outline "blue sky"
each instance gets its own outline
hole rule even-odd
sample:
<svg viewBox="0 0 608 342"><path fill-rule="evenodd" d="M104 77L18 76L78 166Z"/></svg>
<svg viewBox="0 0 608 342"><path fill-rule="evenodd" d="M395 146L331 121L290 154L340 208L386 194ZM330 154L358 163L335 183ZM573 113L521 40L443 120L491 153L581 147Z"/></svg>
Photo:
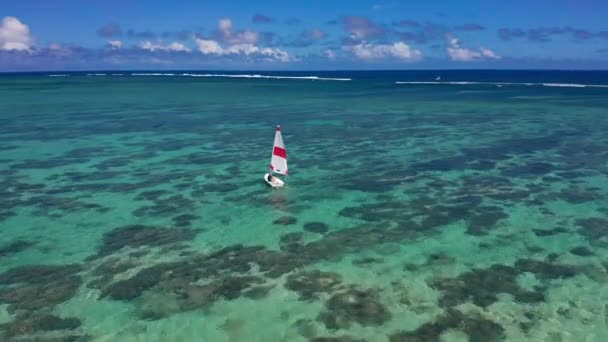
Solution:
<svg viewBox="0 0 608 342"><path fill-rule="evenodd" d="M245 69L249 70L352 69L527 68L592 69L608 69L608 0L452 1L447 0L403 1L340 1L336 0L282 1L221 1L49 0L0 0L0 71L126 69Z"/></svg>

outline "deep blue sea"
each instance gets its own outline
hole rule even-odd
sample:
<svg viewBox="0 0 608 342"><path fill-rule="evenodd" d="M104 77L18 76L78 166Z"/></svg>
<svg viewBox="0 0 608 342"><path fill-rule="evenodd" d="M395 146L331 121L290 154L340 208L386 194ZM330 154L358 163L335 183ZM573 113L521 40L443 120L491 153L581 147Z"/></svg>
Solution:
<svg viewBox="0 0 608 342"><path fill-rule="evenodd" d="M0 341L545 341L608 341L608 71L319 71L162 71L107 71L0 74ZM275 126L281 124L290 169L283 188L269 188L263 179L270 161Z"/></svg>

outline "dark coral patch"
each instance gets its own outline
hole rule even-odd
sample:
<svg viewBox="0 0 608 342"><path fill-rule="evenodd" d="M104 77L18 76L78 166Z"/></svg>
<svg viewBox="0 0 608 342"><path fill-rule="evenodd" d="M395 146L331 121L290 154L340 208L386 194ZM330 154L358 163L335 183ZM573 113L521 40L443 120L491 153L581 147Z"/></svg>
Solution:
<svg viewBox="0 0 608 342"><path fill-rule="evenodd" d="M159 216L163 217L173 215L176 213L194 210L195 205L194 201L181 195L175 195L167 198L158 198L154 200L154 205L143 206L133 211L133 215L140 217L155 216Z"/></svg>
<svg viewBox="0 0 608 342"><path fill-rule="evenodd" d="M28 335L40 332L44 332L62 330L72 330L78 328L81 324L80 320L76 318L62 318L48 314L37 316L19 316L14 320L8 323L0 324L0 329L4 330L4 336L10 338Z"/></svg>
<svg viewBox="0 0 608 342"><path fill-rule="evenodd" d="M475 304L482 307L486 307L497 301L497 293L511 293L517 301L528 303L534 303L545 300L542 286L532 291L528 291L520 287L517 282L517 277L521 274L527 272L533 273L543 280L573 277L577 271L571 266L555 264L549 262L526 259L516 260L514 267L496 264L486 269L476 269L462 274L456 278L439 279L431 282L430 285L443 291L439 304L445 307L451 307L470 300Z"/></svg>
<svg viewBox="0 0 608 342"><path fill-rule="evenodd" d="M278 218L273 221L273 224L280 225L292 225L297 223L297 219L294 217L288 216L284 216Z"/></svg>
<svg viewBox="0 0 608 342"><path fill-rule="evenodd" d="M175 225L175 226L180 227L189 226L192 220L195 220L199 218L198 216L190 214L184 214L173 217L173 221Z"/></svg>
<svg viewBox="0 0 608 342"><path fill-rule="evenodd" d="M300 232L294 232L285 234L280 237L280 247L281 251L296 253L302 250L303 246L302 239L304 235Z"/></svg>
<svg viewBox="0 0 608 342"><path fill-rule="evenodd" d="M391 335L389 339L390 342L437 342L441 341L441 335L449 330L456 329L460 330L467 334L470 342L492 342L505 340L505 331L503 327L496 322L477 316L468 316L457 310L449 309L447 312L431 322L425 323L413 331L407 332L401 332Z"/></svg>
<svg viewBox="0 0 608 342"><path fill-rule="evenodd" d="M254 286L243 292L243 296L252 299L256 299L254 300L260 299L266 297L272 288L272 286Z"/></svg>
<svg viewBox="0 0 608 342"><path fill-rule="evenodd" d="M261 288L257 285L263 282L263 279L255 276L227 276L216 279L205 285L190 284L179 279L170 279L170 275L164 274L162 283L158 287L158 294L170 295L172 304L167 306L167 297L163 300L155 305L150 305L142 309L139 315L145 319L158 319L166 317L174 313L205 308L217 301L221 299L231 300L243 296L250 298L260 298L267 294L268 287Z"/></svg>
<svg viewBox="0 0 608 342"><path fill-rule="evenodd" d="M316 271L300 272L295 274L291 274L287 277L286 288L291 290L297 292L302 300L309 300L318 299L320 294L326 293L330 293L340 288L340 284L343 278L339 274L314 270Z"/></svg>
<svg viewBox="0 0 608 342"><path fill-rule="evenodd" d="M505 176L512 177L517 177L538 176L546 174L552 171L554 168L553 164L542 162L532 162L527 164L515 166L502 171L501 173Z"/></svg>
<svg viewBox="0 0 608 342"><path fill-rule="evenodd" d="M95 203L89 203L80 201L75 198L44 195L30 196L28 199L21 202L22 205L29 205L37 208L35 214L43 216L49 216L51 217L56 214L60 214L63 212L71 212L89 210L95 210L99 212L106 212L110 209Z"/></svg>
<svg viewBox="0 0 608 342"><path fill-rule="evenodd" d="M0 284L16 284L20 283L33 284L46 283L71 276L78 272L83 268L79 265L32 265L30 266L22 266L11 269L0 275Z"/></svg>
<svg viewBox="0 0 608 342"><path fill-rule="evenodd" d="M382 263L384 259L379 258L369 257L364 257L362 258L354 259L351 264L361 267L367 267L372 264L378 263Z"/></svg>
<svg viewBox="0 0 608 342"><path fill-rule="evenodd" d="M514 267L518 274L528 272L536 274L539 278L547 280L554 279L562 279L576 276L578 270L574 266L564 265L548 262L530 259L520 259L515 262Z"/></svg>
<svg viewBox="0 0 608 342"><path fill-rule="evenodd" d="M549 229L533 229L534 234L539 237L550 236L563 233L568 233L568 230L562 227L555 227L557 228Z"/></svg>
<svg viewBox="0 0 608 342"><path fill-rule="evenodd" d="M516 283L516 275L512 267L501 265L494 265L487 269L474 269L473 271L465 273L454 279L449 278L436 280L431 283L431 286L443 291L439 304L445 307L451 307L467 301L472 300L474 304L483 307L489 306L497 300L497 293L510 293L514 295L525 291Z"/></svg>
<svg viewBox="0 0 608 342"><path fill-rule="evenodd" d="M161 190L149 190L141 192L134 198L137 200L145 200L154 201L158 199L162 196L168 194L168 190L159 189Z"/></svg>
<svg viewBox="0 0 608 342"><path fill-rule="evenodd" d="M0 257L4 257L9 256L13 254L15 254L25 250L36 244L35 242L20 240L18 240L4 246L0 247Z"/></svg>
<svg viewBox="0 0 608 342"><path fill-rule="evenodd" d="M76 293L81 284L81 278L77 274L82 268L78 265L51 266L43 265L37 265L33 266L23 266L12 269L0 275L0 284L7 285L0 288L0 302L9 304L8 311L12 313L23 310L27 312L43 308L52 308L56 305L65 301L73 297Z"/></svg>
<svg viewBox="0 0 608 342"><path fill-rule="evenodd" d="M571 253L575 255L582 256L591 256L595 254L594 252L587 247L583 246L579 246L571 249L570 252Z"/></svg>
<svg viewBox="0 0 608 342"><path fill-rule="evenodd" d="M363 342L366 340L359 339L346 335L340 335L342 336L326 337L317 337L310 339L309 338L309 342Z"/></svg>
<svg viewBox="0 0 608 342"><path fill-rule="evenodd" d="M333 295L326 304L327 311L320 313L318 317L319 321L323 322L328 329L344 329L350 327L352 323L358 323L365 326L374 325L381 325L390 320L392 316L390 312L379 300L379 296L375 291L370 289L366 290L348 289L347 291L341 292Z"/></svg>
<svg viewBox="0 0 608 342"><path fill-rule="evenodd" d="M598 192L591 190L573 186L565 189L562 189L558 194L557 192L557 197L569 203L578 204L597 200L603 198Z"/></svg>
<svg viewBox="0 0 608 342"><path fill-rule="evenodd" d="M427 162L419 163L413 166L415 170L426 171L446 171L466 169L467 167L467 158L463 156L453 157L432 160Z"/></svg>
<svg viewBox="0 0 608 342"><path fill-rule="evenodd" d="M456 259L444 253L440 252L438 253L434 253L430 254L427 258L426 265L431 266L441 265L445 265L454 263L455 260Z"/></svg>
<svg viewBox="0 0 608 342"><path fill-rule="evenodd" d="M323 234L327 232L329 229L328 225L322 222L306 222L303 227L304 227L304 230L315 233Z"/></svg>
<svg viewBox="0 0 608 342"><path fill-rule="evenodd" d="M3 221L11 217L15 216L17 215L13 212L6 210L0 209L0 221Z"/></svg>
<svg viewBox="0 0 608 342"><path fill-rule="evenodd" d="M89 286L101 288L102 292L101 297L107 297L117 300L130 301L143 295L166 294L176 297L177 307L169 311L173 312L191 310L210 304L221 298L229 300L242 296L250 298L260 298L266 295L272 286L263 285L263 279L257 276L247 275L252 269L252 265L257 264L260 271L269 277L277 277L302 265L296 258L287 254L266 250L260 247L244 247L240 245L227 247L207 255L196 254L190 255L184 260L158 264L141 270L131 278L110 283L106 281L92 281ZM123 268L121 264L112 263L103 267L110 272L121 272ZM105 274L106 280L112 280L112 276ZM160 311L164 310L160 304Z"/></svg>
<svg viewBox="0 0 608 342"><path fill-rule="evenodd" d="M196 230L185 228L163 228L141 225L129 225L112 230L104 235L102 244L98 251L98 255L107 255L128 246L134 248L145 246L161 246L189 240L191 240L200 232Z"/></svg>
<svg viewBox="0 0 608 342"><path fill-rule="evenodd" d="M487 234L489 230L493 229L498 221L508 217L508 215L502 211L501 207L479 207L478 209L479 211L469 217L467 221L468 225L467 232L472 235L483 235Z"/></svg>
<svg viewBox="0 0 608 342"><path fill-rule="evenodd" d="M587 237L590 242L594 243L600 241L606 242L608 238L608 219L597 217L591 217L593 218L580 219L575 222L580 228L579 233Z"/></svg>

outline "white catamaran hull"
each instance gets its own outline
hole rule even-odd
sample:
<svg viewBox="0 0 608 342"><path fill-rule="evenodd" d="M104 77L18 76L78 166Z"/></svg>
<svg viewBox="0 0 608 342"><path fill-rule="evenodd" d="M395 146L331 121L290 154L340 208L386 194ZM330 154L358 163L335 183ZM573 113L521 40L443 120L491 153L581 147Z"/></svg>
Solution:
<svg viewBox="0 0 608 342"><path fill-rule="evenodd" d="M268 179L269 173L268 173L264 175L264 179L267 184L273 187L282 187L284 184L284 182L278 178L276 177L275 176L272 182L269 182Z"/></svg>

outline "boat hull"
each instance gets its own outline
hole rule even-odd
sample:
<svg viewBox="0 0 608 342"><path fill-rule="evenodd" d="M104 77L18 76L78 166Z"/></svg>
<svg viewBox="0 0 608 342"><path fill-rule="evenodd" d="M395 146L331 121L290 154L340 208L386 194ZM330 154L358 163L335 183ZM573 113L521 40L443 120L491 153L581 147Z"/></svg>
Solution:
<svg viewBox="0 0 608 342"><path fill-rule="evenodd" d="M284 186L284 182L275 176L274 179L271 183L267 180L269 173L266 173L264 176L264 181L269 185L272 187L276 187L275 188Z"/></svg>

